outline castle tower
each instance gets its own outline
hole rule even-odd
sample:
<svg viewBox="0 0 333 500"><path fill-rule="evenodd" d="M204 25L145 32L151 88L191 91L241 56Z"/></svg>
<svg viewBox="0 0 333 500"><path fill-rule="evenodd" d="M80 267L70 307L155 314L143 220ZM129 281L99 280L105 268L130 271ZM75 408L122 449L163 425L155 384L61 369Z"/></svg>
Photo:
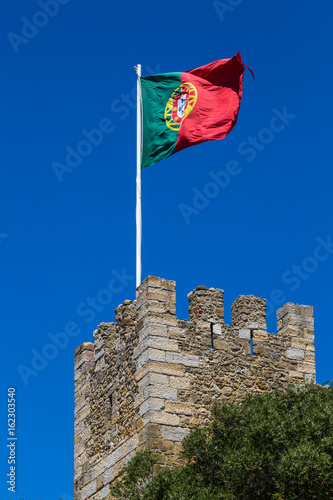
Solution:
<svg viewBox="0 0 333 500"><path fill-rule="evenodd" d="M274 389L283 390L289 382L301 384L315 380L313 307L288 303L277 311L278 335L267 332L265 299L252 296L239 296L232 305L232 326L224 323L223 290L199 286L189 294L189 320L179 320L175 315L176 298L175 282L150 276L137 289L136 302L127 300L116 309L116 323L102 323L94 333L95 343L83 343L75 352L75 500L101 500L109 494L109 486L137 450L145 448L161 455L161 464L179 464L179 453L182 439L195 427L209 422L211 405L215 401L241 401L247 393L257 393Z"/></svg>

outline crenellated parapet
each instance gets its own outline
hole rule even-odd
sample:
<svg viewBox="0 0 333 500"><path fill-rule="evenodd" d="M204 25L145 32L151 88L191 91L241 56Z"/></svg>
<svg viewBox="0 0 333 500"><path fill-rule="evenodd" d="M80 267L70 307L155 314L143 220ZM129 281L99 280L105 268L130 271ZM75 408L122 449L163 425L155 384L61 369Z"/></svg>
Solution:
<svg viewBox="0 0 333 500"><path fill-rule="evenodd" d="M189 294L189 320L180 320L175 316L176 306L175 282L150 276L138 287L135 301L127 300L116 309L116 323L101 323L94 333L95 343L83 343L75 353L75 500L100 500L108 495L109 485L117 476L123 465L142 447L161 454L161 462L166 465L180 463L179 453L182 439L195 427L209 422L211 405L215 401L241 401L247 393L256 393L273 389L284 390L289 382L302 384L315 381L313 310L311 306L302 306L288 303L277 311L277 334L267 332L265 298L241 295L232 304L232 325L224 324L223 290L199 286Z"/></svg>

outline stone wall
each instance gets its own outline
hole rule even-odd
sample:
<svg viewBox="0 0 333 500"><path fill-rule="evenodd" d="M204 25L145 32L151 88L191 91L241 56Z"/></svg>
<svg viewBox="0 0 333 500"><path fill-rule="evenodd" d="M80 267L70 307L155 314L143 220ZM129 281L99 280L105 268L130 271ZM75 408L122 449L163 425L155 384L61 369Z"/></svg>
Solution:
<svg viewBox="0 0 333 500"><path fill-rule="evenodd" d="M179 464L179 453L182 440L192 428L209 422L211 405L215 401L241 401L247 392L256 393L273 389L283 390L288 383L303 383L315 381L313 307L288 303L277 311L277 335L266 331L266 299L252 296L239 296L232 305L232 326L224 323L223 291L200 286L189 294L189 320L178 320L175 315L176 298L174 282L150 276L138 287L136 302L126 301L116 309L116 323L102 323L94 333L95 343L83 343L75 352L75 500L101 500L108 495L110 483L116 478L122 468L138 449L147 448L161 455L161 464Z"/></svg>

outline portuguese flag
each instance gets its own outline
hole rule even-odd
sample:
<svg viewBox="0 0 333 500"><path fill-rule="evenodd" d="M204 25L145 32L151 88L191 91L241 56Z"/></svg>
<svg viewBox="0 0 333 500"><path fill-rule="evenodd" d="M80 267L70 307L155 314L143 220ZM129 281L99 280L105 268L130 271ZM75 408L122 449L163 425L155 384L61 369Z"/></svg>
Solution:
<svg viewBox="0 0 333 500"><path fill-rule="evenodd" d="M143 136L141 169L146 168L171 155L188 147L210 140L223 139L233 128L236 124L242 95L243 86L244 64L239 53L232 58L219 60L198 68L185 72L177 72L141 77L141 85L143 108Z"/></svg>

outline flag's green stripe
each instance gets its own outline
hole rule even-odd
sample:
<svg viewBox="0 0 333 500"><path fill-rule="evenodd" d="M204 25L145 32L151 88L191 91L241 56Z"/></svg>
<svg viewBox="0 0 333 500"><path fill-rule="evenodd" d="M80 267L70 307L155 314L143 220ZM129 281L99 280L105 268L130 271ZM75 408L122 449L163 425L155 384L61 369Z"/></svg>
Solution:
<svg viewBox="0 0 333 500"><path fill-rule="evenodd" d="M181 83L181 72L149 76L141 78L141 82L143 109L143 144L141 169L143 169L171 155L175 152L175 147L178 137L178 131L171 130L167 125L164 116L166 105L171 95L174 91Z"/></svg>

